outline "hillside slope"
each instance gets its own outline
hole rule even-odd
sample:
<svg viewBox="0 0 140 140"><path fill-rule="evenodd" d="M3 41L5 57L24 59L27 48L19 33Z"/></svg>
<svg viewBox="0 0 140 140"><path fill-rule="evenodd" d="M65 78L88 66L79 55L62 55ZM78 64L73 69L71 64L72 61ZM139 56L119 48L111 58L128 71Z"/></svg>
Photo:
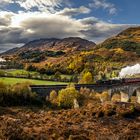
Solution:
<svg viewBox="0 0 140 140"><path fill-rule="evenodd" d="M140 27L133 27L129 28L123 31L114 37L112 37L106 40L102 43L98 45L97 44L97 48L104 48L102 47L109 49L120 48L126 51L129 51L134 52L139 55L140 55Z"/></svg>

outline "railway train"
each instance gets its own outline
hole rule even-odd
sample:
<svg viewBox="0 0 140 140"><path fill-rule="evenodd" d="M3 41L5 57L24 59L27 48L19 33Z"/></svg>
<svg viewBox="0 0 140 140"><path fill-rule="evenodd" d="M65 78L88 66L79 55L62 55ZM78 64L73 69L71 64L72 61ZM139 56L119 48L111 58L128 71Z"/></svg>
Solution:
<svg viewBox="0 0 140 140"><path fill-rule="evenodd" d="M96 81L96 84L104 84L109 85L120 84L124 84L135 83L140 82L140 78L118 78L120 79L116 79L104 80L100 80Z"/></svg>

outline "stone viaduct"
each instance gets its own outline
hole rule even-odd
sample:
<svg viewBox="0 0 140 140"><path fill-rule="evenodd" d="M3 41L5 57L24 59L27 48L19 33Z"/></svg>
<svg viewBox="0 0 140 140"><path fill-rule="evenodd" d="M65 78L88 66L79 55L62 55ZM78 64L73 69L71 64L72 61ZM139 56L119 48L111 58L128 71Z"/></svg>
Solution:
<svg viewBox="0 0 140 140"><path fill-rule="evenodd" d="M124 102L129 102L129 101L131 97L131 96L135 95L137 98L137 102L140 103L140 82L135 82L133 83L127 83L129 84L124 83L111 85L106 85L102 84L104 85L92 84L75 84L75 88L78 90L80 90L80 88L87 88L91 90L93 90L97 92L102 93L104 91L108 91L109 95L110 95L110 99L112 98L114 94L119 93L121 94L121 101ZM67 87L67 85L38 85L40 86L36 85L32 85L30 86L32 91L32 92L36 92L38 94L43 97L49 96L51 91L53 90L58 91Z"/></svg>

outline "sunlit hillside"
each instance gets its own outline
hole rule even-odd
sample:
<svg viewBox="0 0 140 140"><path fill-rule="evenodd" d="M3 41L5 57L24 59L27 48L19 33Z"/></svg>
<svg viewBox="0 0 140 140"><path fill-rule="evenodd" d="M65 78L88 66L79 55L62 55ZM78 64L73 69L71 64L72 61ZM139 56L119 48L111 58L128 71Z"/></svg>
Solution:
<svg viewBox="0 0 140 140"><path fill-rule="evenodd" d="M99 48L104 47L110 49L117 48L121 48L126 51L129 51L134 52L139 55L140 55L140 27L132 27L134 28L129 28L124 31L120 33L116 36L108 39L106 40L102 43L98 45Z"/></svg>

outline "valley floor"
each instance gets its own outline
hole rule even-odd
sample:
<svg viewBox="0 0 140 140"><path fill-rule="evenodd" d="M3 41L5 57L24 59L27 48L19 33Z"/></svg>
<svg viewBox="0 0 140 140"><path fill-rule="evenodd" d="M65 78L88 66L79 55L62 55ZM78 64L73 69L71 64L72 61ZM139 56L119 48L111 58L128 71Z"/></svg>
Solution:
<svg viewBox="0 0 140 140"><path fill-rule="evenodd" d="M17 107L15 108L0 108L0 139L15 140L15 139L22 140L140 140L140 106L136 104L135 108L130 104L114 103L116 104L107 104L94 106L90 105L83 107L79 109L61 110L51 111L46 109L26 108Z"/></svg>

